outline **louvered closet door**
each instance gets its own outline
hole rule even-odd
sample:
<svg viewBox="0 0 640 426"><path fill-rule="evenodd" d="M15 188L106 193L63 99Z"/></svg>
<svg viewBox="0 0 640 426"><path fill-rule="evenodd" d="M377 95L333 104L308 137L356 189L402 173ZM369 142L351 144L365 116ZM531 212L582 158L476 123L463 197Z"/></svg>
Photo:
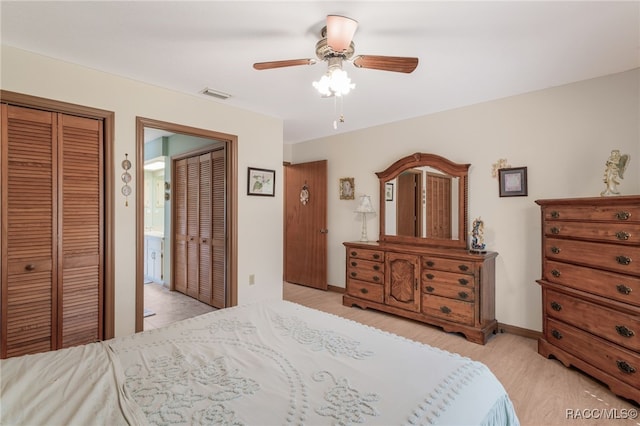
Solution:
<svg viewBox="0 0 640 426"><path fill-rule="evenodd" d="M58 149L58 157L61 171L59 175L59 228L62 232L59 239L60 273L60 288L62 324L60 334L61 348L97 341L102 337L103 239L103 214L102 125L98 120L63 115L59 126Z"/></svg>
<svg viewBox="0 0 640 426"><path fill-rule="evenodd" d="M187 274L187 283L186 294L194 298L198 298L199 286L199 182L199 157L193 157L187 159L187 183L186 187L187 207L186 217L187 221L187 236L186 247L187 265L186 270Z"/></svg>
<svg viewBox="0 0 640 426"><path fill-rule="evenodd" d="M57 196L56 175L56 114L12 106L2 105L2 230L7 233L2 236L1 343L0 349L2 358L57 349L57 298L57 250L56 231L57 227L56 200Z"/></svg>
<svg viewBox="0 0 640 426"><path fill-rule="evenodd" d="M2 286L0 290L2 316L0 356L7 357L56 349L101 340L103 336L103 257L104 201L102 123L97 120L4 105L2 109L2 229L8 231L2 236Z"/></svg>
<svg viewBox="0 0 640 426"><path fill-rule="evenodd" d="M175 161L175 171L173 180L174 190L175 216L174 289L215 307L224 308L226 299L226 271L225 198L225 150L223 149Z"/></svg>
<svg viewBox="0 0 640 426"><path fill-rule="evenodd" d="M173 280L173 286L175 290L185 294L187 293L187 198L187 158L175 161L174 175L172 179L175 210L174 222L173 226L174 230L174 243Z"/></svg>
<svg viewBox="0 0 640 426"><path fill-rule="evenodd" d="M211 153L212 170L211 174L212 190L211 198L212 202L211 215L211 248L212 252L211 263L212 290L211 305L217 308L222 308L226 307L226 267L227 263L226 252L226 220L225 216L226 208L226 151L223 149Z"/></svg>

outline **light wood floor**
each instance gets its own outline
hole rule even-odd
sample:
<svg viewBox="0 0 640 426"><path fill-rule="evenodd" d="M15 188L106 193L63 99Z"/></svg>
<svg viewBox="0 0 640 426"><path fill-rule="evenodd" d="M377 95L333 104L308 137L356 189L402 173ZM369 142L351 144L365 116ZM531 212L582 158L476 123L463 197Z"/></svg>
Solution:
<svg viewBox="0 0 640 426"><path fill-rule="evenodd" d="M471 343L459 335L444 332L440 329L380 312L342 306L342 294L331 291L327 292L284 282L283 299L337 315L421 342L463 355L486 364L503 384L513 403L522 426L588 425L595 426L606 424L623 426L630 425L640 426L640 419L627 419L606 420L583 417L590 416L603 416L615 414L619 417L627 410L639 410L637 405L614 395L601 383L577 370L565 367L557 360L543 358L537 352L537 340L506 333L493 335L485 346ZM145 307L158 310L156 315L145 318L145 329L155 328L178 320L195 316L214 309L193 299L176 292L170 292L161 286L148 283L145 287ZM570 411L583 415L582 420L570 415Z"/></svg>

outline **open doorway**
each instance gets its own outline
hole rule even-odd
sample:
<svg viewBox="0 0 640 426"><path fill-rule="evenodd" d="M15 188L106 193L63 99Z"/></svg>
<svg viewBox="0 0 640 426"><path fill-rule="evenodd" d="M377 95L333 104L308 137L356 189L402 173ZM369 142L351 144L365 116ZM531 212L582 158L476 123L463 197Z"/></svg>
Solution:
<svg viewBox="0 0 640 426"><path fill-rule="evenodd" d="M136 331L163 325L172 321L198 315L214 309L193 298L175 291L174 278L177 270L176 266L175 210L178 203L174 203L174 174L175 159L183 157L189 152L197 152L223 148L225 153L224 170L224 198L225 260L223 265L218 265L224 276L224 307L237 305L237 281L236 277L237 235L236 225L237 209L237 137L230 135L142 118L137 118L137 159L136 177L139 187L136 200L137 210ZM160 306L170 303L162 318L158 308L151 309L145 305L145 294L149 300L157 300Z"/></svg>

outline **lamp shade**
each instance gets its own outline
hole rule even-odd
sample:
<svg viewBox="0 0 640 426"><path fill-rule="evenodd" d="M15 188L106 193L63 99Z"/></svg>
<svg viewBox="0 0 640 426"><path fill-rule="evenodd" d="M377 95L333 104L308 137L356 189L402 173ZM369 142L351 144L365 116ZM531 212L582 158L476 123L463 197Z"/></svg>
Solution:
<svg viewBox="0 0 640 426"><path fill-rule="evenodd" d="M359 204L355 212L362 213L374 213L375 211L372 205L370 197L367 195L362 195L359 200Z"/></svg>

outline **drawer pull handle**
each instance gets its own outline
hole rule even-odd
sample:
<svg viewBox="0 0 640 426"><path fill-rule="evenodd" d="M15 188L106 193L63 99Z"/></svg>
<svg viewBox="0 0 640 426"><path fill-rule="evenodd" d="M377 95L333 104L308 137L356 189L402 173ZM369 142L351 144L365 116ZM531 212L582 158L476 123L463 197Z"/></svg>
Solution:
<svg viewBox="0 0 640 426"><path fill-rule="evenodd" d="M470 268L466 265L459 265L458 268L462 271L466 271Z"/></svg>
<svg viewBox="0 0 640 426"><path fill-rule="evenodd" d="M374 265L373 268L375 271L379 271L380 270L380 266L378 265Z"/></svg>
<svg viewBox="0 0 640 426"><path fill-rule="evenodd" d="M635 332L632 330L623 325L616 325L615 328L618 334L624 337L630 338L634 336Z"/></svg>
<svg viewBox="0 0 640 426"><path fill-rule="evenodd" d="M619 370L623 372L628 374L632 374L636 372L636 369L625 361L623 360L617 360L616 363Z"/></svg>
<svg viewBox="0 0 640 426"><path fill-rule="evenodd" d="M352 267L356 267L358 264L357 262L353 261L352 260L351 265Z"/></svg>
<svg viewBox="0 0 640 426"><path fill-rule="evenodd" d="M434 287L430 286L426 286L428 287L425 287L425 290L428 292L433 292L435 290Z"/></svg>
<svg viewBox="0 0 640 426"><path fill-rule="evenodd" d="M550 216L555 219L559 218L560 217L560 213L557 211L551 211Z"/></svg>
<svg viewBox="0 0 640 426"><path fill-rule="evenodd" d="M553 329L551 333L554 338L558 340L562 339L563 337L561 333L557 330Z"/></svg>
<svg viewBox="0 0 640 426"><path fill-rule="evenodd" d="M434 262L432 261L427 261L426 264L428 267L432 267L434 266Z"/></svg>
<svg viewBox="0 0 640 426"><path fill-rule="evenodd" d="M555 278L560 277L561 274L559 270L553 269L552 271L551 269L551 273Z"/></svg>
<svg viewBox="0 0 640 426"><path fill-rule="evenodd" d="M616 287L617 291L622 294L627 295L629 295L632 291L633 290L629 287L622 284L618 284Z"/></svg>
<svg viewBox="0 0 640 426"><path fill-rule="evenodd" d="M560 233L560 229L556 227L552 227L550 230L552 234L558 234Z"/></svg>
<svg viewBox="0 0 640 426"><path fill-rule="evenodd" d="M356 272L352 272L349 274L353 277L356 277L357 275L357 273Z"/></svg>
<svg viewBox="0 0 640 426"><path fill-rule="evenodd" d="M360 289L360 292L364 294L367 294L368 293L368 289L364 288Z"/></svg>
<svg viewBox="0 0 640 426"><path fill-rule="evenodd" d="M552 247L551 248L551 252L555 254L559 254L561 250L560 248L554 246Z"/></svg>
<svg viewBox="0 0 640 426"><path fill-rule="evenodd" d="M558 312L562 310L562 305L559 303L554 301L553 303L552 301L550 305L553 310L558 311Z"/></svg>
<svg viewBox="0 0 640 426"><path fill-rule="evenodd" d="M623 265L629 265L631 262L632 261L630 257L624 256L617 256L616 259L617 263Z"/></svg>
<svg viewBox="0 0 640 426"><path fill-rule="evenodd" d="M631 235L627 232L623 231L620 231L615 234L617 239L620 240L628 240L630 236Z"/></svg>
<svg viewBox="0 0 640 426"><path fill-rule="evenodd" d="M470 282L467 279L461 278L457 281L462 285L466 285Z"/></svg>
<svg viewBox="0 0 640 426"><path fill-rule="evenodd" d="M631 213L630 212L620 211L621 212L617 212L615 215L618 220L627 220L631 217Z"/></svg>
<svg viewBox="0 0 640 426"><path fill-rule="evenodd" d="M379 254L375 254L374 253L373 258L377 260L378 258L379 260L380 256Z"/></svg>
<svg viewBox="0 0 640 426"><path fill-rule="evenodd" d="M465 292L459 292L458 295L460 298L460 299L464 299L463 300L468 298L470 296Z"/></svg>
<svg viewBox="0 0 640 426"><path fill-rule="evenodd" d="M380 280L380 277L376 276L373 276L373 280L377 282Z"/></svg>
<svg viewBox="0 0 640 426"><path fill-rule="evenodd" d="M25 270L28 271L34 271L36 268L37 267L33 264L28 264L25 266Z"/></svg>
<svg viewBox="0 0 640 426"><path fill-rule="evenodd" d="M354 257L358 255L357 251L353 251L349 253L352 254L350 255Z"/></svg>
<svg viewBox="0 0 640 426"><path fill-rule="evenodd" d="M447 314L451 313L451 309L446 306L442 306L441 308L440 306L440 311L445 314Z"/></svg>
<svg viewBox="0 0 640 426"><path fill-rule="evenodd" d="M430 280L432 280L436 277L432 274L428 273L427 275L426 273L426 278Z"/></svg>

